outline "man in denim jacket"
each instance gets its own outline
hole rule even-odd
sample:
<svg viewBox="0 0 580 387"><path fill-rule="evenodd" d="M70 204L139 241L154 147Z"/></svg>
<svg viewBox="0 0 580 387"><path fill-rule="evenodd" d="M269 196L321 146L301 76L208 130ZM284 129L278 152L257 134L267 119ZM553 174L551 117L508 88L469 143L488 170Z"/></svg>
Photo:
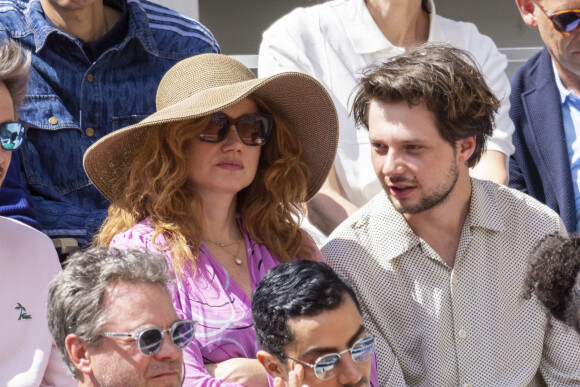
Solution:
<svg viewBox="0 0 580 387"><path fill-rule="evenodd" d="M19 118L29 126L28 138L11 165L0 200L0 214L15 217L39 228L52 238L75 238L81 246L89 242L104 220L109 203L94 187L82 169L82 158L86 149L104 135L138 121L155 111L155 97L158 83L166 71L180 60L200 53L219 52L219 47L212 34L201 24L174 11L144 0L14 0L0 5L0 37L11 38L33 53L31 76L27 95Z"/></svg>

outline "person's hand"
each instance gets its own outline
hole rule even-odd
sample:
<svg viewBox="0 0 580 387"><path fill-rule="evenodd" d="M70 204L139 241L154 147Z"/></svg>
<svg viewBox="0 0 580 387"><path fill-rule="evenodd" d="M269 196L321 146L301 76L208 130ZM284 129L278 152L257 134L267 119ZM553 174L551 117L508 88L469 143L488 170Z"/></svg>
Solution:
<svg viewBox="0 0 580 387"><path fill-rule="evenodd" d="M209 374L218 379L232 383L248 386L255 386L257 387L268 386L267 373L260 363L256 359L240 358L233 358L220 363L210 364L206 364L206 368Z"/></svg>
<svg viewBox="0 0 580 387"><path fill-rule="evenodd" d="M309 387L303 383L302 385L304 374L304 370L302 365L298 364L294 367L294 370L289 372L289 378L288 383L285 387ZM274 379L274 387L284 387L284 381L278 377Z"/></svg>

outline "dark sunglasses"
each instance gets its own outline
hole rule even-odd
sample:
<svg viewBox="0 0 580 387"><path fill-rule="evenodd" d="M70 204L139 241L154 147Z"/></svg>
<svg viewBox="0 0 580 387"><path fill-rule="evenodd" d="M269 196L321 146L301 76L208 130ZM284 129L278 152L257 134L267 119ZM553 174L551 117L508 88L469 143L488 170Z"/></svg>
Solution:
<svg viewBox="0 0 580 387"><path fill-rule="evenodd" d="M551 21L554 27L557 31L564 32L572 32L580 27L580 10L564 10L560 11L552 12L547 11L537 0L533 0L534 2Z"/></svg>
<svg viewBox="0 0 580 387"><path fill-rule="evenodd" d="M269 114L264 114L260 113L254 114L245 114L234 120L222 112L217 112L212 114L206 127L199 136L200 140L213 143L218 143L224 140L228 134L232 125L234 125L241 140L245 145L254 146L260 146L266 143L270 134L274 122L273 117Z"/></svg>
<svg viewBox="0 0 580 387"><path fill-rule="evenodd" d="M19 122L7 122L0 125L0 139L2 148L9 151L14 151L18 149L22 145L26 131L26 126Z"/></svg>
<svg viewBox="0 0 580 387"><path fill-rule="evenodd" d="M171 327L164 330L157 328L152 328L143 330L139 330L132 333L124 333L108 332L100 334L106 337L130 337L136 341L139 349L143 354L150 356L154 355L160 350L164 337L166 331L169 335L170 339L177 349L181 349L187 346L194 338L196 321L191 320L181 320L174 323Z"/></svg>
<svg viewBox="0 0 580 387"><path fill-rule="evenodd" d="M282 353L281 355L286 358L290 359L313 369L316 377L322 380L327 380L335 376L338 372L341 362L341 355L347 352L350 352L352 358L355 363L361 364L369 361L374 351L375 345L375 339L371 336L367 336L355 342L353 346L338 353L327 354L318 358L313 365Z"/></svg>

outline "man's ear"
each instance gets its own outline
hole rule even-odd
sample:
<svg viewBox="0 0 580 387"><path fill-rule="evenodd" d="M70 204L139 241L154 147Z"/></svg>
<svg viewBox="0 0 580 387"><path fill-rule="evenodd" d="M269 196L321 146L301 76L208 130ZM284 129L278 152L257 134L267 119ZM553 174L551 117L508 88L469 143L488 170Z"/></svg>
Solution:
<svg viewBox="0 0 580 387"><path fill-rule="evenodd" d="M270 376L273 378L279 377L285 380L287 379L284 366L278 357L263 350L259 350L256 355L257 359L262 365Z"/></svg>
<svg viewBox="0 0 580 387"><path fill-rule="evenodd" d="M466 163L468 159L472 156L475 150L476 142L476 137L472 136L458 141L456 143L457 158L458 163L462 164Z"/></svg>
<svg viewBox="0 0 580 387"><path fill-rule="evenodd" d="M536 18L534 13L535 9L535 6L532 0L515 0L518 8L522 17L522 18L526 25L533 28L537 28L537 23Z"/></svg>
<svg viewBox="0 0 580 387"><path fill-rule="evenodd" d="M87 345L77 336L73 334L69 334L65 339L65 345L68 355L71 360L73 364L82 374L87 375L92 375L92 368L91 364L90 357L87 352Z"/></svg>

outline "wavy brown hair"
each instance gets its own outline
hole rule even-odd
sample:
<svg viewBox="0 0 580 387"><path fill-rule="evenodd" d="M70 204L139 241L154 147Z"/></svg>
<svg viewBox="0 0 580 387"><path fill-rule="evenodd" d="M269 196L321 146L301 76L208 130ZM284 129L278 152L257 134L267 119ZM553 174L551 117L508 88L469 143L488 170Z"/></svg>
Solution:
<svg viewBox="0 0 580 387"><path fill-rule="evenodd" d="M371 101L376 101L388 104L406 102L411 106L423 104L435 115L437 127L442 138L453 146L459 140L475 136L476 140L475 150L467 162L468 167L475 166L485 150L486 141L493 131L495 114L501 104L488 86L473 56L468 52L446 44L428 43L416 47L384 62L365 68L364 75L359 83L352 109L352 113L357 124L368 128L368 118Z"/></svg>
<svg viewBox="0 0 580 387"><path fill-rule="evenodd" d="M203 205L201 198L188 182L188 167L187 152L189 141L197 141L197 137L207 124L209 116L191 121L183 121L148 128L144 138L136 148L133 158L114 188L117 200L110 206L108 216L94 240L94 244L108 246L116 234L126 231L144 219L150 218L154 228L152 240L156 241L158 236L163 235L167 241L168 249L173 257L175 271L181 272L187 261L191 261L194 267L199 253L200 237L203 231L202 209ZM305 199L308 174L308 168L301 158L302 148L298 136L282 119L271 112L259 98L251 96L263 112L271 113L274 117L274 127L267 143L262 147L256 175L251 184L238 193L236 209L241 213L243 226L253 240L264 245L282 262L290 261L294 257L306 258L313 254L313 247L304 241L296 219L301 213L301 206Z"/></svg>

